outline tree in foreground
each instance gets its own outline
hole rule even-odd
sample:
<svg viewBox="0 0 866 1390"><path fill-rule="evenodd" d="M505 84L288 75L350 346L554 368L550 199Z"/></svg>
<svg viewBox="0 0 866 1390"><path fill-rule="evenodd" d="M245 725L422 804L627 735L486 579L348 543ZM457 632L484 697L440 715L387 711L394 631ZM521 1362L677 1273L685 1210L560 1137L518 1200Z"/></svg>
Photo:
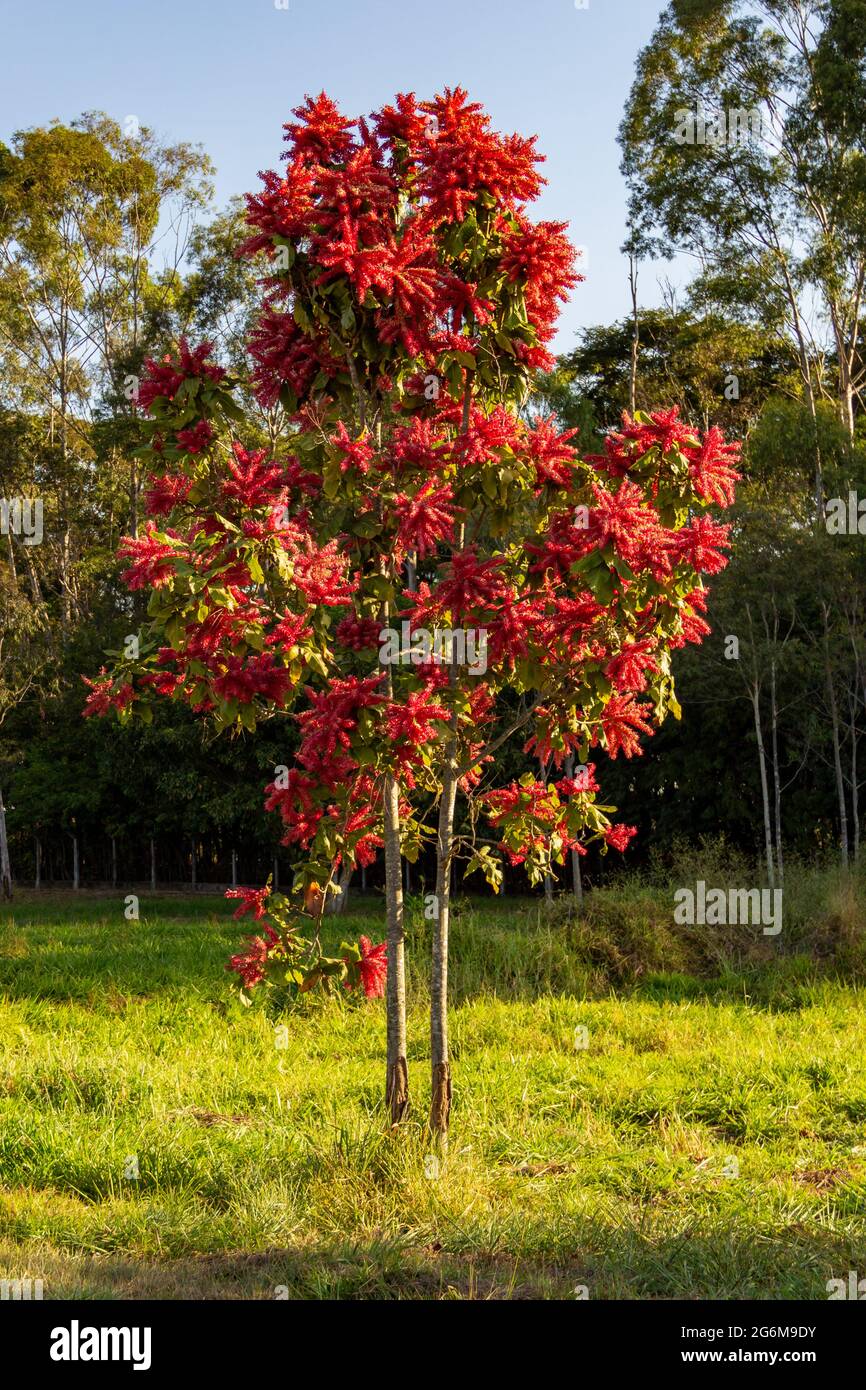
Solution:
<svg viewBox="0 0 866 1390"><path fill-rule="evenodd" d="M381 986L381 953L364 939L332 959L321 954L320 921L341 866L367 862L384 847L387 907L388 1103L395 1122L408 1108L401 854L411 860L432 840L437 864L431 992L432 1131L446 1134L452 1097L447 1026L447 981L452 865L458 858L499 888L502 851L537 881L591 838L623 850L631 834L598 802L591 748L630 757L669 709L676 713L670 651L705 634L703 574L720 569L728 531L703 512L732 501L735 450L713 429L700 439L671 411L627 420L599 457L582 458L552 419L523 419L532 370L548 367L557 306L577 280L563 225L530 221L526 209L542 187L533 142L493 132L488 117L459 90L423 103L405 95L367 120L346 121L325 95L307 101L287 128L287 171L263 175L263 192L247 199L253 236L242 251L264 257L264 306L249 343L252 382L263 405L279 403L295 422L291 456L274 459L251 438L229 381L204 345L152 366L139 395L153 422L151 520L144 536L124 543L129 587L152 591L139 654L93 684L88 710L147 715L151 693L185 700L220 728L250 729L274 713L291 713L301 733L297 757L267 787L267 806L283 818L284 842L300 852L293 894L274 905L266 890L247 890L241 909L270 915L267 930L235 964L248 986L270 979L300 990L361 983L370 994ZM581 760L573 775L494 786L495 754L512 737L550 772ZM465 796L469 834L455 836L457 802ZM313 930L301 907L318 889Z"/></svg>

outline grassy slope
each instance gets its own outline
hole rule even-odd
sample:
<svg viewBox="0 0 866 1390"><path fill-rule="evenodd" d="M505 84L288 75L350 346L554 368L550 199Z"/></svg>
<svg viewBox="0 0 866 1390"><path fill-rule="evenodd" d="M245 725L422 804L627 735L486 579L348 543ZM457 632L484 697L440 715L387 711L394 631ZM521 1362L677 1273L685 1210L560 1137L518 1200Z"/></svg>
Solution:
<svg viewBox="0 0 866 1390"><path fill-rule="evenodd" d="M438 1178L425 1177L426 1144L420 1122L393 1136L382 1127L383 1015L381 1004L314 1007L288 1018L288 1048L275 1046L274 1019L233 999L223 965L240 932L219 900L142 899L142 921L126 923L116 899L26 898L0 917L0 1276L44 1278L46 1297L263 1297L286 1285L290 1297L570 1297L583 1284L591 1297L824 1298L826 1280L866 1266L866 1030L862 991L802 970L702 987L683 975L652 975L627 995L600 994L597 975L558 929L542 925L535 905L466 906L455 930L453 1031L456 1099L450 1155ZM424 980L413 979L409 1066L419 1122L427 1090ZM374 903L342 920L340 932L382 934ZM424 966L423 922L417 921L412 974ZM138 1181L123 1176L130 1155L138 1159ZM588 1048L574 1046L579 1026L588 1029Z"/></svg>

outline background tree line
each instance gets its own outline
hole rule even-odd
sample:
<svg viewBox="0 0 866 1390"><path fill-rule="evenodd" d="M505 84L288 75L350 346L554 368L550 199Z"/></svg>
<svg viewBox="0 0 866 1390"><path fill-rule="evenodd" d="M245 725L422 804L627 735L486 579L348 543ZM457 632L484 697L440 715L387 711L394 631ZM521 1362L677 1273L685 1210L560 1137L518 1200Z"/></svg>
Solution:
<svg viewBox="0 0 866 1390"><path fill-rule="evenodd" d="M626 862L640 865L675 842L722 833L735 848L761 857L768 879L781 880L787 853L859 861L862 742L866 733L866 536L827 526L834 498L865 497L863 294L866 283L866 2L812 3L675 0L639 59L620 134L631 219L624 251L633 311L618 323L591 326L537 387L526 408L579 427L584 448L618 425L623 411L671 404L703 428L716 424L744 444L731 566L713 581L707 643L679 652L675 665L683 720L667 722L641 759L600 769L606 796L639 831ZM136 628L140 613L118 579L117 543L142 525L148 481L139 474L135 382L145 356L160 356L181 334L214 340L225 363L236 361L258 293L249 264L232 253L244 234L240 204L214 212L208 156L190 145L164 145L145 127L128 132L101 114L88 113L70 124L19 132L0 152L0 498L39 497L45 538L35 546L9 526L0 538L0 791L5 799L11 870L17 879L146 880L229 880L254 882L266 877L278 852L278 828L262 809L262 788L276 765L292 762L292 721L278 720L228 745L208 743L185 711L168 704L147 728L130 730L82 719L83 682ZM691 256L694 273L683 291L664 285L661 308L640 303L651 256ZM733 139L720 114L743 108L762 112L761 138ZM286 452L290 431L278 408L257 415L262 444ZM682 144L672 137L682 110L699 114L714 138ZM585 864L591 882L606 866L590 858ZM416 886L430 874L424 861L411 871Z"/></svg>

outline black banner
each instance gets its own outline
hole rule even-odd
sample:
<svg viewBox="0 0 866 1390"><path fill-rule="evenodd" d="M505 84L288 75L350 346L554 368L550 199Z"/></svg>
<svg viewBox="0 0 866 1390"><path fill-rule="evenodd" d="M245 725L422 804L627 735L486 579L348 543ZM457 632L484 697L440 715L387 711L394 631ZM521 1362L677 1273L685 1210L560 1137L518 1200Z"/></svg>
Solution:
<svg viewBox="0 0 866 1390"><path fill-rule="evenodd" d="M419 1302L373 1304L369 1302L307 1303L301 1311L278 1300L198 1302L67 1302L12 1300L0 1303L0 1324L7 1348L14 1347L26 1368L52 1380L90 1379L107 1370L113 1377L242 1371L247 1375L289 1369L301 1348L307 1356L321 1354L323 1370L333 1349L348 1359L350 1373L388 1358L396 1327L406 1363L412 1364L414 1330L427 1335L432 1328L444 1351L450 1332L462 1333L455 1371L465 1358L467 1332L484 1338L476 1343L487 1372L499 1362L507 1369L517 1345L534 1359L528 1338L541 1331L545 1337L545 1359L565 1355L586 1369L587 1358L598 1359L605 1369L668 1374L676 1368L699 1379L707 1367L760 1367L770 1373L797 1366L826 1376L861 1357L865 1317L837 1304L864 1300L833 1289L825 1302L593 1302L589 1300L508 1304L507 1323L500 1322L505 1305L488 1302L474 1313L457 1301L433 1310Z"/></svg>

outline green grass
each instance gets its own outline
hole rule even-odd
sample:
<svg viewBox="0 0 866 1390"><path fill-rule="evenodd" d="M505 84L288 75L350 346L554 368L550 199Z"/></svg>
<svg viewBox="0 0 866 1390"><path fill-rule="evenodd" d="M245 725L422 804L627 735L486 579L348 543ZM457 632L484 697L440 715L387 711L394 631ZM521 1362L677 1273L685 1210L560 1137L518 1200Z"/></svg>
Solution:
<svg viewBox="0 0 866 1390"><path fill-rule="evenodd" d="M410 1076L416 1110L402 1133L385 1130L382 1107L384 1016L381 1004L315 1004L282 1018L242 1006L222 966L244 930L219 899L142 898L142 921L124 920L121 897L25 895L0 916L0 1278L42 1277L47 1298L272 1298L282 1285L292 1298L570 1298L584 1285L590 1298L824 1298L826 1280L866 1269L866 1003L859 983L796 955L695 974L686 942L641 955L647 900L609 892L579 929L545 918L535 902L459 902L454 934L452 1026L455 1100L450 1148L437 1179L425 1175L427 1073L425 927L417 903L411 914ZM338 933L381 935L381 906L371 900L340 921ZM613 973L598 945L606 919L621 933ZM288 1027L288 1047L275 1046L280 1022ZM123 1175L131 1155L138 1161L138 1180Z"/></svg>

